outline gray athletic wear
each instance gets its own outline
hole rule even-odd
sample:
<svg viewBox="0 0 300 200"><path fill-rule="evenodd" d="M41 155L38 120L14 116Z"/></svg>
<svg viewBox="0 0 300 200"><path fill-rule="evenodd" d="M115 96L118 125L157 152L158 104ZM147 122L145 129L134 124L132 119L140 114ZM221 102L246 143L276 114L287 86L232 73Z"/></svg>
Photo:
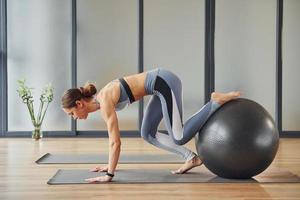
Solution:
<svg viewBox="0 0 300 200"><path fill-rule="evenodd" d="M195 156L195 153L183 146L180 146L191 140L204 124L212 113L217 110L220 106L217 102L211 101L206 104L196 113L192 116L183 124L182 119L182 86L180 78L170 71L161 68L157 68L147 72L145 83L145 88L147 95L152 95L144 114L141 129L141 135L143 139L159 148L181 155L184 159L189 160ZM157 131L159 123L163 118L168 134L164 134ZM119 102L127 102L128 106L129 99L126 94L126 90L121 86L121 96ZM118 106L119 109L122 106Z"/></svg>
<svg viewBox="0 0 300 200"><path fill-rule="evenodd" d="M120 97L118 102L116 106L115 105L115 110L118 111L123 109L129 105L130 103L129 97L128 96L125 90L125 89L121 83L120 86Z"/></svg>

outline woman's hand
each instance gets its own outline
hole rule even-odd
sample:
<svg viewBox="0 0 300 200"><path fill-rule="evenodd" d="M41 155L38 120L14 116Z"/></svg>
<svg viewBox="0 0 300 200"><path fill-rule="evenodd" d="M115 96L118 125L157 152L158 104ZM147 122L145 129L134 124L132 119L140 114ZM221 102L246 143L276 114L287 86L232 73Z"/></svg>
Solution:
<svg viewBox="0 0 300 200"><path fill-rule="evenodd" d="M101 167L99 166L91 169L89 170L92 172L107 172L108 170L108 166Z"/></svg>
<svg viewBox="0 0 300 200"><path fill-rule="evenodd" d="M103 182L110 182L112 179L112 177L105 175L106 176L102 176L93 178L86 179L84 180L90 183Z"/></svg>

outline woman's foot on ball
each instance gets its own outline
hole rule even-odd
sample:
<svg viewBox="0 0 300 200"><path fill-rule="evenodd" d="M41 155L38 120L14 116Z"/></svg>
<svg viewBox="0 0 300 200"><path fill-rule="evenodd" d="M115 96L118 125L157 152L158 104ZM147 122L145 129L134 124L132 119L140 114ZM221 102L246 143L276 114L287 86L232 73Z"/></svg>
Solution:
<svg viewBox="0 0 300 200"><path fill-rule="evenodd" d="M202 165L203 162L200 159L196 154L192 159L187 161L177 170L171 171L173 174L183 174L187 172L193 168L198 166Z"/></svg>
<svg viewBox="0 0 300 200"><path fill-rule="evenodd" d="M237 91L231 91L233 92L223 93L217 92L213 92L211 95L211 100L212 100L220 104L221 105L233 99L238 98L241 94L241 92Z"/></svg>

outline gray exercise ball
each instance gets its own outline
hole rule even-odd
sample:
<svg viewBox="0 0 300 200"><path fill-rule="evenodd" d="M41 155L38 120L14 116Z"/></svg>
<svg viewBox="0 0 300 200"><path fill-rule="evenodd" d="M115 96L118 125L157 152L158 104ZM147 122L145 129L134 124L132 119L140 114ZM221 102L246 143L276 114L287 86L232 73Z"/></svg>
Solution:
<svg viewBox="0 0 300 200"><path fill-rule="evenodd" d="M224 178L241 179L250 178L264 171L272 162L277 152L279 143L279 134L274 121L269 113L259 104L251 100L242 98L238 98L230 101L224 104L212 114L196 136L196 148L199 156L208 169L217 175Z"/></svg>

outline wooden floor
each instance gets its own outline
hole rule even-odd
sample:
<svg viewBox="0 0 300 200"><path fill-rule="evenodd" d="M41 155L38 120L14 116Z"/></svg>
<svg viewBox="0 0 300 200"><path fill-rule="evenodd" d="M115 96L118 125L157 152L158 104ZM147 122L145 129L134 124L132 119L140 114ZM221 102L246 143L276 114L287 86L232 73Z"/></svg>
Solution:
<svg viewBox="0 0 300 200"><path fill-rule="evenodd" d="M48 152L53 153L71 153L75 154L88 153L103 153L107 152L107 139L93 138L45 138L37 142L28 138L24 139L20 138L2 138L0 141L0 200L13 199L13 200L22 199L38 200L59 199L65 200L70 199L74 200L79 199L114 199L118 200L123 199L173 199L193 199L197 200L202 199L228 199L232 200L239 199L300 199L300 184L268 184L249 183L245 184L221 183L215 184L211 183L183 184L109 184L60 185L47 185L46 182L60 168L66 169L71 168L76 168L87 169L96 165L86 165L79 164L75 165L38 165L33 162L42 155ZM271 166L285 168L300 176L300 139L281 139L278 154ZM140 139L132 138L124 138L122 141L122 153L166 153L144 142ZM174 169L178 167L178 164L163 164L149 165L141 164L137 165L119 164L118 169L139 168L159 168ZM194 150L194 145L191 141L187 146Z"/></svg>

